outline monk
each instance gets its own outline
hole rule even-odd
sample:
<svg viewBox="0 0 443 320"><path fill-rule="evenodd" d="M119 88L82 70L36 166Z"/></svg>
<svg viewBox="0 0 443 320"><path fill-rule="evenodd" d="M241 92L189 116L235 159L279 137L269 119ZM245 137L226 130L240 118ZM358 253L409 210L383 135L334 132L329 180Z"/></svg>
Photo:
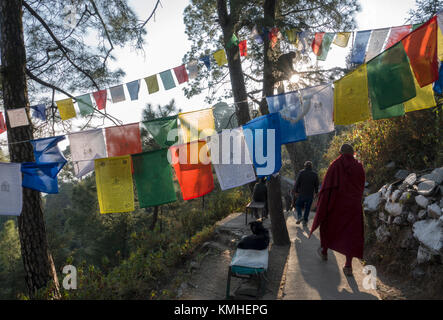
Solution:
<svg viewBox="0 0 443 320"><path fill-rule="evenodd" d="M327 250L331 249L346 255L346 262L343 271L346 276L352 276L352 257L363 259L364 234L362 202L365 180L365 173L362 164L354 158L354 151L352 146L348 144L342 144L340 151L340 156L332 162L328 169L320 190L317 209L310 235L320 226L320 238L321 246L317 251L323 260L327 261Z"/></svg>

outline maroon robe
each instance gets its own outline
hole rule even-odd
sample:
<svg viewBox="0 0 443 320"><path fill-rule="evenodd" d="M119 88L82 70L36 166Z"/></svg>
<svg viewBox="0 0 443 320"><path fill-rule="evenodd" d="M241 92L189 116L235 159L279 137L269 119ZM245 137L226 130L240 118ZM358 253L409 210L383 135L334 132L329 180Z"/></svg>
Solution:
<svg viewBox="0 0 443 320"><path fill-rule="evenodd" d="M362 164L349 154L343 154L333 161L329 167L320 190L316 214L311 230L310 236L320 225L320 239L322 248L327 248L341 253L347 256L363 259L364 234L362 200L365 181L365 174Z"/></svg>

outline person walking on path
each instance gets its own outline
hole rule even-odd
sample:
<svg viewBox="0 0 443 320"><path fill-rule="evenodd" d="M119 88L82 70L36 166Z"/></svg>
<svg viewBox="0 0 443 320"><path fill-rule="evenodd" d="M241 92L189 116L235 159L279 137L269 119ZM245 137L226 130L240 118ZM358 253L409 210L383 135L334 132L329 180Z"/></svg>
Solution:
<svg viewBox="0 0 443 320"><path fill-rule="evenodd" d="M320 240L321 246L317 251L323 260L327 261L327 250L330 249L346 255L346 261L343 271L346 276L352 276L352 257L363 259L364 234L362 202L365 182L365 172L362 164L354 158L354 151L352 146L348 144L342 144L340 151L340 156L330 164L320 190L317 209L313 224L310 233L310 237L315 230L320 226Z"/></svg>
<svg viewBox="0 0 443 320"><path fill-rule="evenodd" d="M317 173L312 170L312 162L307 160L304 164L304 169L299 172L295 183L294 190L294 196L297 197L295 204L297 212L297 225L302 221L302 210L304 209L303 221L303 225L306 226L309 218L310 209L314 198L314 194L318 193L319 182Z"/></svg>

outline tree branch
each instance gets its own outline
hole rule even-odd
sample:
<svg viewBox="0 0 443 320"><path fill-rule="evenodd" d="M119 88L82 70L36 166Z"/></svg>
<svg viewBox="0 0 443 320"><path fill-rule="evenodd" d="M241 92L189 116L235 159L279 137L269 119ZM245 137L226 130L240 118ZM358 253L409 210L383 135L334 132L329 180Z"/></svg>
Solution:
<svg viewBox="0 0 443 320"><path fill-rule="evenodd" d="M162 1L158 0L151 14L139 28L144 28L144 27L154 15L156 11L159 4L161 5L161 2Z"/></svg>

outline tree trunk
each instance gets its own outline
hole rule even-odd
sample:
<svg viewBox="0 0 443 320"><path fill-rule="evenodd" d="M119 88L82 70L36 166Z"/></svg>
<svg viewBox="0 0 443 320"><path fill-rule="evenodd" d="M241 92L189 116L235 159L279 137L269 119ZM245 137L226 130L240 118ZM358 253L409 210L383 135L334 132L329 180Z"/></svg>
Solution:
<svg viewBox="0 0 443 320"><path fill-rule="evenodd" d="M18 224L21 246L21 250L26 276L26 282L29 293L32 298L38 289L51 286L53 296L59 298L59 285L52 257L49 251L41 202L40 192L23 187L23 207L22 212L18 219ZM25 107L29 107L25 70L26 64L22 18L22 0L2 0L0 4L0 43L2 63L2 78L4 106L5 110ZM33 146L28 142L20 143L13 143L33 139L32 125L10 128L9 120L6 113L7 132L10 158L11 162L34 162ZM29 108L26 111L29 120Z"/></svg>

